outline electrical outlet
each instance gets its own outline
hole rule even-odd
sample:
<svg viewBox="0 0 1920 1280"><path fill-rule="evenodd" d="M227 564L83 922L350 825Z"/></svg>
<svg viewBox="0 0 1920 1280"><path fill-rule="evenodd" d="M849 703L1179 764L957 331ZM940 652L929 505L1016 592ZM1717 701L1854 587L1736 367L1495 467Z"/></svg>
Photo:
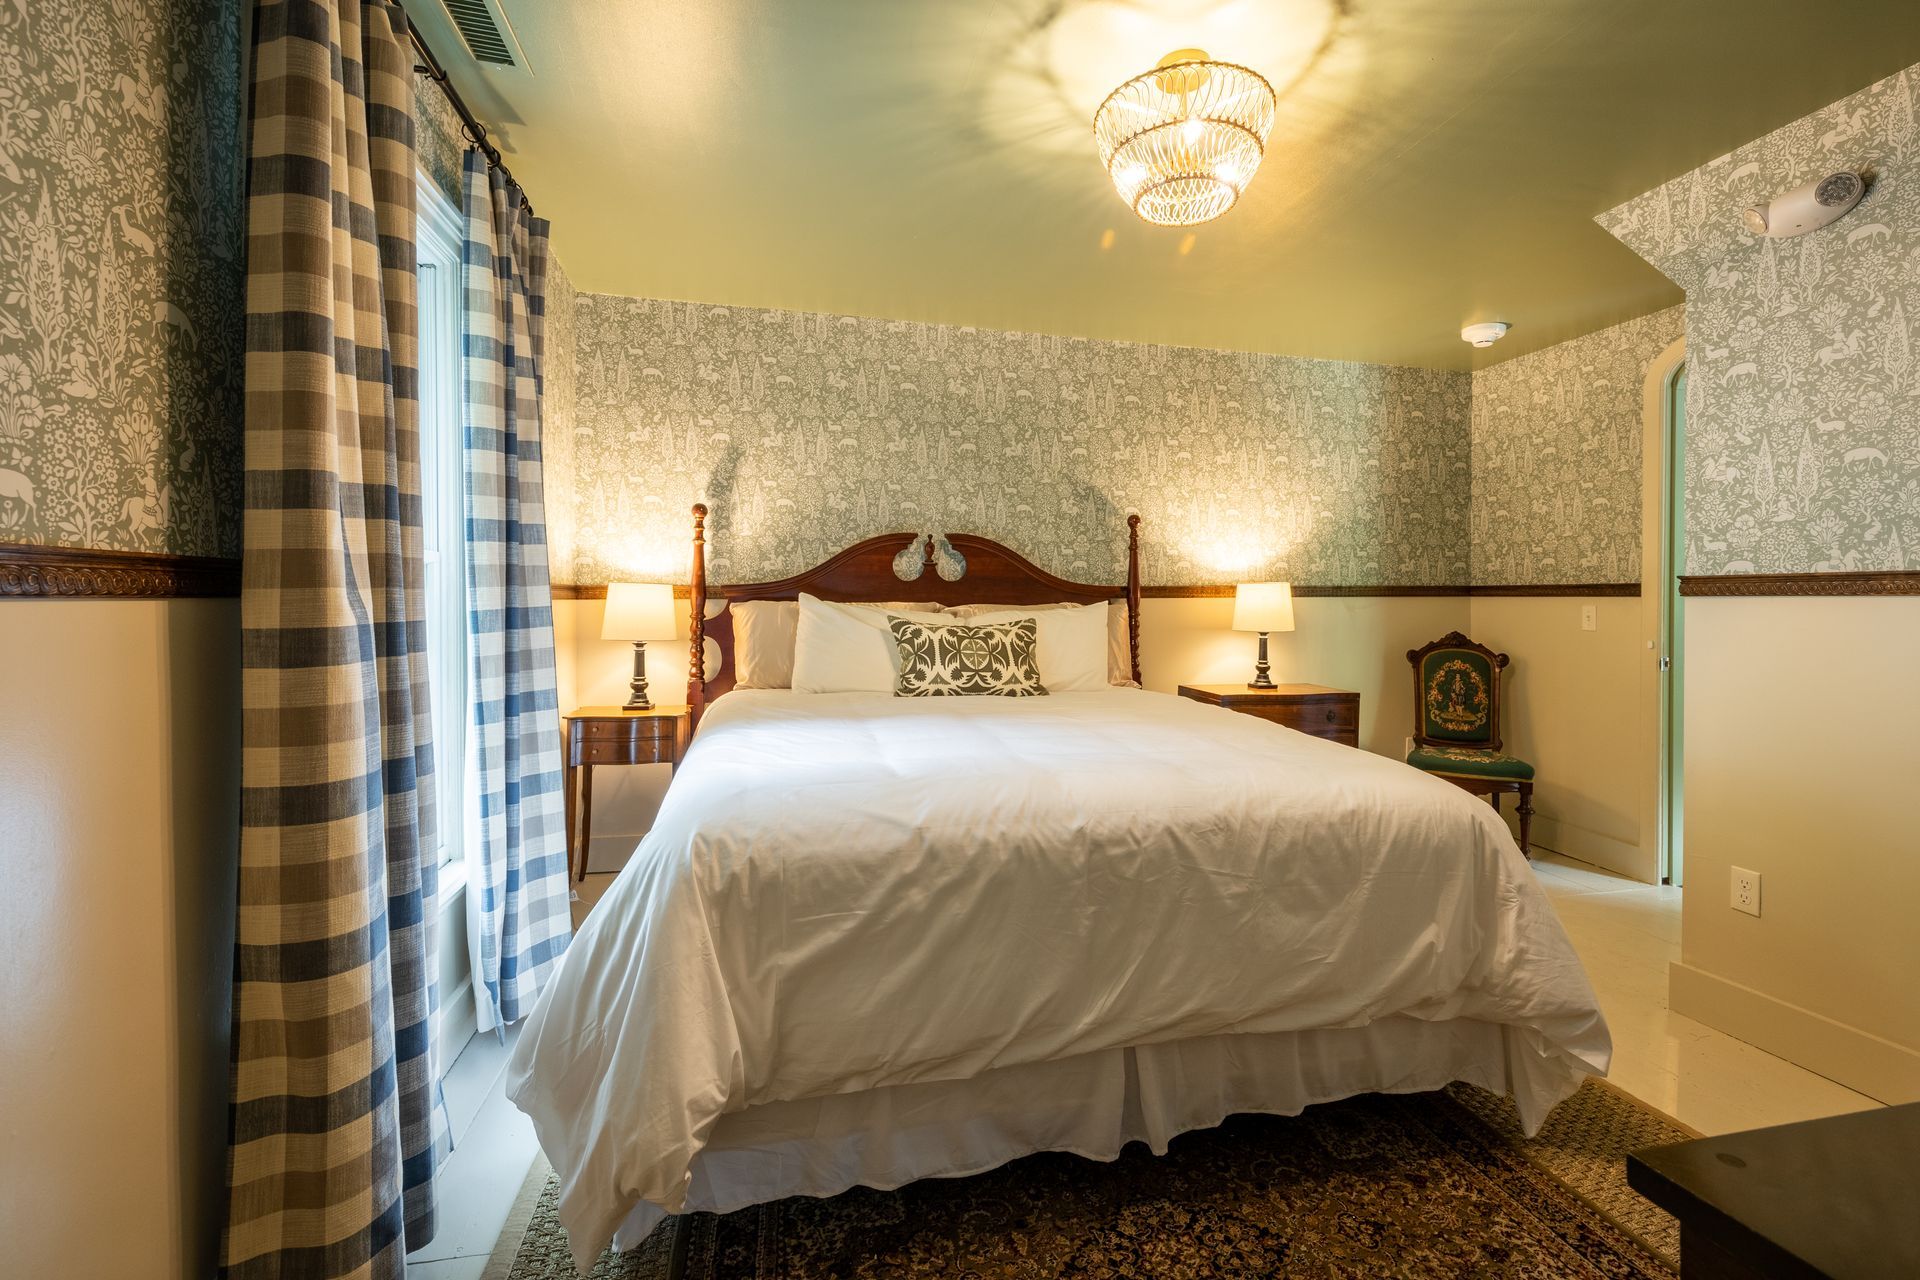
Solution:
<svg viewBox="0 0 1920 1280"><path fill-rule="evenodd" d="M1581 606L1580 621L1582 630L1589 631L1597 631L1597 607L1589 604Z"/></svg>
<svg viewBox="0 0 1920 1280"><path fill-rule="evenodd" d="M1730 881L1730 906L1735 910L1757 917L1761 916L1761 894L1762 878L1759 872L1739 867L1732 867Z"/></svg>

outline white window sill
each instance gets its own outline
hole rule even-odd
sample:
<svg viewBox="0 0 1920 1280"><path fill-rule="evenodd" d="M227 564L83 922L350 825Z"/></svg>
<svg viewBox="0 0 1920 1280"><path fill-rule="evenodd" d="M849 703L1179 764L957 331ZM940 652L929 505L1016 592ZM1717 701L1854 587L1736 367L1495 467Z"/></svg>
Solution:
<svg viewBox="0 0 1920 1280"><path fill-rule="evenodd" d="M462 858L443 863L438 867L437 901L443 906L465 891L469 883L467 859Z"/></svg>

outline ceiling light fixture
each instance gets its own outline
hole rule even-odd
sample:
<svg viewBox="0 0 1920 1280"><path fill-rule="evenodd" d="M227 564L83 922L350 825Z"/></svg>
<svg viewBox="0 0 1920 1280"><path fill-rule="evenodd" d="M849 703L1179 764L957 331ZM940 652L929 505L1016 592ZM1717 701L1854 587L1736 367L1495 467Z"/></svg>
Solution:
<svg viewBox="0 0 1920 1280"><path fill-rule="evenodd" d="M1257 172L1275 118L1276 98L1270 83L1257 73L1239 65L1211 60L1203 50L1183 49L1169 54L1152 70L1132 78L1113 91L1094 114L1094 132L1101 159L1122 199L1146 222L1167 226L1188 226L1211 221L1231 209Z"/></svg>
<svg viewBox="0 0 1920 1280"><path fill-rule="evenodd" d="M1484 322L1467 325L1461 331L1461 338L1476 348L1487 348L1502 338L1509 331L1509 324L1502 322Z"/></svg>

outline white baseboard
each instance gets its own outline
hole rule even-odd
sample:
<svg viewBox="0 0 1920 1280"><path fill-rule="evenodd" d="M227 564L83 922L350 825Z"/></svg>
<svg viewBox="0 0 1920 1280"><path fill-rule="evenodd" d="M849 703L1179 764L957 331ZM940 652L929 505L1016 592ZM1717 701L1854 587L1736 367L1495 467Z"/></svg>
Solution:
<svg viewBox="0 0 1920 1280"><path fill-rule="evenodd" d="M435 1035L438 1074L444 1078L463 1049L478 1031L472 983L470 977L451 992L442 991Z"/></svg>
<svg viewBox="0 0 1920 1280"><path fill-rule="evenodd" d="M438 906L439 952L433 961L438 968L439 1004L433 1034L438 1073L443 1079L464 1047L478 1030L470 962L467 955L465 921L467 888L462 867L454 863L445 876Z"/></svg>
<svg viewBox="0 0 1920 1280"><path fill-rule="evenodd" d="M1642 871L1647 858L1639 846L1563 821L1541 812L1535 812L1529 836L1534 847L1562 854L1636 880L1643 880ZM1514 800L1503 795L1502 810L1510 828L1517 834L1518 824L1513 814Z"/></svg>
<svg viewBox="0 0 1920 1280"><path fill-rule="evenodd" d="M1920 1052L1784 1001L1683 962L1670 964L1669 1006L1672 1011L1715 1028L1889 1105L1920 1102Z"/></svg>

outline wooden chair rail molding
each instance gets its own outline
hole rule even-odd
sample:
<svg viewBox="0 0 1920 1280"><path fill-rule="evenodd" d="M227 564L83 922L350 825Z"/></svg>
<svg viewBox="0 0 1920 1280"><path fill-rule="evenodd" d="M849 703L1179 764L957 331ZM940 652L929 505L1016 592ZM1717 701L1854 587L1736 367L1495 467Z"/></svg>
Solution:
<svg viewBox="0 0 1920 1280"><path fill-rule="evenodd" d="M1920 595L1920 570L1892 571L1785 573L1757 573L1722 575L1683 575L1680 579L1680 594L1689 597L1752 597L1775 596L1817 597L1846 596L1901 596Z"/></svg>
<svg viewBox="0 0 1920 1280"><path fill-rule="evenodd" d="M141 599L238 597L240 587L239 559L0 543L0 599L71 598L118 598Z"/></svg>
<svg viewBox="0 0 1920 1280"><path fill-rule="evenodd" d="M234 558L0 543L0 599L69 598L218 598L239 595L240 561ZM1839 596L1920 596L1920 570L1886 571L1685 575L1680 578L1680 594L1690 597ZM1294 584L1297 597L1405 597L1430 596L1539 597L1638 597L1642 592L1639 583L1596 584L1378 585L1355 586ZM1146 598L1225 598L1234 595L1233 583L1141 587ZM605 599L605 585L554 583L551 593L556 601ZM688 586L675 584L675 598L688 598Z"/></svg>
<svg viewBox="0 0 1920 1280"><path fill-rule="evenodd" d="M1320 586L1295 583L1292 592L1297 597L1347 598L1351 597L1524 596L1638 597L1642 592L1638 583L1614 584L1554 584L1481 586L1433 585ZM1141 593L1144 598L1231 598L1235 593L1235 584L1200 584L1196 585L1142 586ZM605 599L605 585L556 584L551 588L554 600L588 600ZM675 598L688 599L689 587L685 584L674 585Z"/></svg>
<svg viewBox="0 0 1920 1280"><path fill-rule="evenodd" d="M1786 574L1688 575L1680 577L1680 594L1691 597L1768 596L1887 596L1920 595L1920 570L1871 572L1829 572ZM1599 584L1529 584L1331 586L1294 584L1295 597L1403 597L1426 596L1520 597L1640 597L1642 588L1636 583L1607 583ZM1234 595L1233 584L1203 584L1141 587L1144 598L1225 598ZM552 588L554 600L604 599L605 585L557 584ZM686 584L674 587L676 599L689 596Z"/></svg>

